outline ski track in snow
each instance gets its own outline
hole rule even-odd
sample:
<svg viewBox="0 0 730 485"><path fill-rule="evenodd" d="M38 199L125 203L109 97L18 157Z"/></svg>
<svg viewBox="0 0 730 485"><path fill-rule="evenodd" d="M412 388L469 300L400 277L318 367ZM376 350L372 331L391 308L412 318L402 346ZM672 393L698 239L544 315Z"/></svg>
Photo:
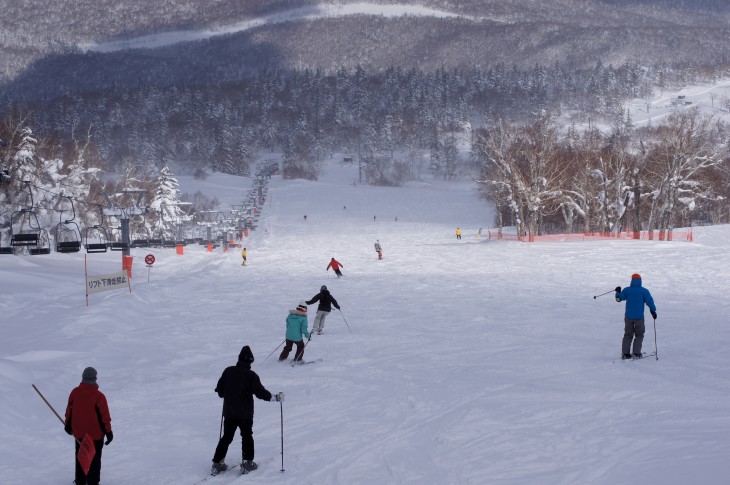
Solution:
<svg viewBox="0 0 730 485"><path fill-rule="evenodd" d="M35 382L60 413L84 366L97 367L100 387L109 400L116 440L103 452L103 484L191 484L206 478L219 431L222 400L212 391L223 368L234 363L242 345L251 345L257 358L253 366L270 392L284 391L284 473L280 472L280 406L256 400L255 436L258 470L244 477L224 474L205 483L360 484L404 483L465 484L539 484L724 483L730 440L727 316L730 312L726 261L730 226L695 228L695 242L623 241L532 243L494 242L475 235L492 220L491 211L477 198L472 184L438 182L395 188L356 186L357 168L330 164L319 182L273 180L259 226L246 241L250 264L242 268L239 251L207 253L202 246L187 246L183 257L170 250L134 249L133 292L117 291L91 295L88 309L83 296L83 254L1 258L0 265L3 336L0 347L1 432L0 469L3 484L67 484L73 479L72 442L29 385ZM627 283L632 272L640 272L657 302L659 361L615 362L623 330L623 307L608 295L594 300L591 296ZM343 308L328 315L323 336L314 335L304 354L307 360L322 358L322 363L296 368L277 362L278 350L264 360L283 340L284 318L300 300L310 298L326 283ZM181 176L182 189L238 203L250 187L250 179L214 175L204 182ZM90 275L118 271L119 254L89 254ZM332 256L345 264L341 280L324 269ZM227 463L236 463L241 450L238 437L229 448ZM644 350L654 350L653 321L648 321ZM157 257L148 282L143 258L150 251ZM379 238L385 258L379 262L372 245ZM465 233L461 242L454 238L457 225ZM317 306L310 306L310 325Z"/></svg>

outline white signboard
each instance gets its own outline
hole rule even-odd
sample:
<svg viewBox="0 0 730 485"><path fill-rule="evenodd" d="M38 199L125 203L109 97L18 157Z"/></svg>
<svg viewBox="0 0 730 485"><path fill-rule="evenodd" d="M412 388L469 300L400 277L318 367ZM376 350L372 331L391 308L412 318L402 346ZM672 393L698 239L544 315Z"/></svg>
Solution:
<svg viewBox="0 0 730 485"><path fill-rule="evenodd" d="M130 285L128 275L126 270L124 270L119 272L107 275L91 276L87 276L87 295L89 294L118 289L130 289Z"/></svg>

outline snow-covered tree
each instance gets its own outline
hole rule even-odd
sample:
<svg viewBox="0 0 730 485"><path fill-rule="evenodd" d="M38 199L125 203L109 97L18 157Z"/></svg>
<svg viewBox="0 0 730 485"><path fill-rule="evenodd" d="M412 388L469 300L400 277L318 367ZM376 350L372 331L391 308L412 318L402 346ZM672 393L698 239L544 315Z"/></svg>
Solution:
<svg viewBox="0 0 730 485"><path fill-rule="evenodd" d="M700 199L710 199L716 196L708 179L710 170L722 164L726 155L728 137L724 126L711 116L701 114L697 107L688 111L673 113L667 120L666 126L658 130L658 139L649 156L647 169L652 190L652 202L648 226L650 231L659 228L660 238L669 237L677 221L681 211L694 211Z"/></svg>
<svg viewBox="0 0 730 485"><path fill-rule="evenodd" d="M160 171L160 173L156 181L153 199L150 205L150 210L153 214L152 227L153 234L157 235L164 239L177 239L180 235L180 229L183 224L189 221L190 218L185 213L180 204L180 191L178 179L173 175L168 167L164 166ZM156 221L153 215L157 216Z"/></svg>

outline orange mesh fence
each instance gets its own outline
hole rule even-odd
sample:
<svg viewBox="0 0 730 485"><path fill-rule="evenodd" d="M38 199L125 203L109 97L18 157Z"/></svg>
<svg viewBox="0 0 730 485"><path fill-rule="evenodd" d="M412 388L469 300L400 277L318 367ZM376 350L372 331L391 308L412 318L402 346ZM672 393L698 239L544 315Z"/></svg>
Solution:
<svg viewBox="0 0 730 485"><path fill-rule="evenodd" d="M624 231L617 233L592 232L580 233L537 235L530 234L521 236L513 233L507 233L498 229L488 229L488 236L490 240L499 240L529 242L551 242L574 241L622 240L647 240L670 241L692 241L693 237L691 227L689 230L673 231L641 231L637 232L631 231Z"/></svg>

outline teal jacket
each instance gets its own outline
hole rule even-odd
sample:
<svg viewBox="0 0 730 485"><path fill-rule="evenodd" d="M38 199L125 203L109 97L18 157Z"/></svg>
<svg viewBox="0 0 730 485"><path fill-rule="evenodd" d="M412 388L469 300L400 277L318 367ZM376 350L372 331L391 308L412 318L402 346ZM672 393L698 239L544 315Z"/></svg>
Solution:
<svg viewBox="0 0 730 485"><path fill-rule="evenodd" d="M307 316L302 314L295 310L290 310L290 314L286 317L286 332L285 339L293 341L301 341L303 336L309 339L310 335L307 328L308 327Z"/></svg>

